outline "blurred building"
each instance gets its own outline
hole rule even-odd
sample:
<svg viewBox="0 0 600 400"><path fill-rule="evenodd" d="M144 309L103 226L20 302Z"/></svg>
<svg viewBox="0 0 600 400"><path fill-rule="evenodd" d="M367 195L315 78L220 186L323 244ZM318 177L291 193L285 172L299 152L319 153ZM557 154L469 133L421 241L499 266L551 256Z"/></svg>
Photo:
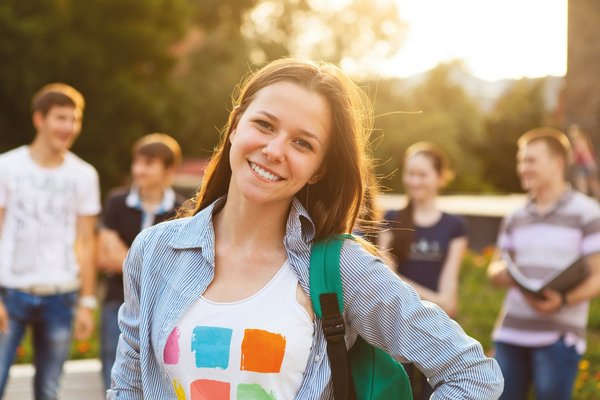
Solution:
<svg viewBox="0 0 600 400"><path fill-rule="evenodd" d="M600 0L568 0L568 44L567 67L565 98L565 128L571 124L576 123L592 136L596 153L600 148Z"/></svg>
<svg viewBox="0 0 600 400"><path fill-rule="evenodd" d="M184 159L182 163L176 172L173 183L174 189L179 193L188 198L192 196L201 185L205 169L208 163L209 159L201 158L203 159L196 158L194 159Z"/></svg>

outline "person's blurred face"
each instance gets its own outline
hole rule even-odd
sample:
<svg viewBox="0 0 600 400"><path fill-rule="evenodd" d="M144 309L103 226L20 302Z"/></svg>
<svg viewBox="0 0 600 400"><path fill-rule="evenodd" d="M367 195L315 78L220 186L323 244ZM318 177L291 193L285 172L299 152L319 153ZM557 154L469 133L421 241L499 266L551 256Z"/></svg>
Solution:
<svg viewBox="0 0 600 400"><path fill-rule="evenodd" d="M404 166L403 175L403 181L408 197L414 201L421 201L433 198L437 196L439 190L442 185L442 178L436 170L431 159L424 155L418 153L406 159Z"/></svg>
<svg viewBox="0 0 600 400"><path fill-rule="evenodd" d="M527 191L535 191L546 187L553 184L559 176L562 181L564 173L563 161L559 156L552 154L546 143L542 141L534 141L529 143L520 149L517 155L517 172L520 179L522 188Z"/></svg>
<svg viewBox="0 0 600 400"><path fill-rule="evenodd" d="M133 179L133 183L141 190L143 190L152 188L165 187L169 185L172 169L173 168L166 168L163 162L158 158L137 154L134 157L131 167L131 171Z"/></svg>
<svg viewBox="0 0 600 400"><path fill-rule="evenodd" d="M70 149L81 130L82 117L81 112L74 107L70 106L52 106L45 115L38 111L34 112L33 117L33 122L37 132L36 139L41 141L53 152L61 153Z"/></svg>

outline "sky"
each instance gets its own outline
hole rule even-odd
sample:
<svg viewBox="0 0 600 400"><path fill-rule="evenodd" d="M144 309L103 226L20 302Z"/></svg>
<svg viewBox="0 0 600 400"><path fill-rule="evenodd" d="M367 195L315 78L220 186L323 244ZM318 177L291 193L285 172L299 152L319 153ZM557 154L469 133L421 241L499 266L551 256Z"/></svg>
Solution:
<svg viewBox="0 0 600 400"><path fill-rule="evenodd" d="M482 79L495 80L506 78L537 77L550 75L561 76L566 75L567 39L567 0L397 0L400 18L409 25L402 47L390 62L381 66L381 72L387 75L406 77L432 68L441 62L461 58L470 73Z"/></svg>

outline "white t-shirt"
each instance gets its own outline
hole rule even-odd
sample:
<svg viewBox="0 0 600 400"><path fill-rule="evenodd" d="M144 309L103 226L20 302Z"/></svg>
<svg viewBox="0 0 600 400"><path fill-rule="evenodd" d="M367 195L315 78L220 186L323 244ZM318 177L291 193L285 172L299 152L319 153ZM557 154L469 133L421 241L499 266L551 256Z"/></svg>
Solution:
<svg viewBox="0 0 600 400"><path fill-rule="evenodd" d="M22 288L33 285L44 284L57 284L77 280L79 270L75 253L76 225L77 217L96 215L100 212L99 180L96 170L89 164L70 152L66 154L64 162L60 166L52 168L41 167L31 158L28 146L23 146L0 155L0 207L5 210L0 236L0 286L14 288Z"/></svg>
<svg viewBox="0 0 600 400"><path fill-rule="evenodd" d="M251 399L278 400L290 400L294 398L301 384L308 360L313 338L313 323L307 312L298 302L296 296L298 279L287 261L277 274L263 289L246 299L231 303L217 303L201 298L188 309L169 337L163 354L166 371L171 379L178 399L213 400L247 400Z"/></svg>

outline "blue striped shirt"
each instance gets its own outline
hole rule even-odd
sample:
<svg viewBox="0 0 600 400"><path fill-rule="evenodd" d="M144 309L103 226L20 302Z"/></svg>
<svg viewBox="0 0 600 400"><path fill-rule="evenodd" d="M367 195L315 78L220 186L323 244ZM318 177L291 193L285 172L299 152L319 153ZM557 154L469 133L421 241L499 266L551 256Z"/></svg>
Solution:
<svg viewBox="0 0 600 400"><path fill-rule="evenodd" d="M214 277L215 242L212 215L216 204L225 200L221 199L194 216L160 224L145 230L134 241L124 265L125 302L119 312L120 335L116 361L112 371L112 389L108 391L107 399L177 399L172 384L165 370L163 355L168 336L186 311L204 292ZM347 240L342 247L340 266L345 304L344 315L347 324L346 343L349 348L359 334L370 343L383 349L401 362L412 362L428 377L431 385L436 388L432 399L497 399L502 392L503 379L497 363L484 355L481 345L469 336L437 306L420 300L414 289L402 281L378 259L352 240ZM309 294L309 265L311 245L315 230L309 216L298 200L294 199L288 218L284 242L288 258L305 293ZM333 400L330 369L320 320L315 319L314 338L303 380L295 399Z"/></svg>

